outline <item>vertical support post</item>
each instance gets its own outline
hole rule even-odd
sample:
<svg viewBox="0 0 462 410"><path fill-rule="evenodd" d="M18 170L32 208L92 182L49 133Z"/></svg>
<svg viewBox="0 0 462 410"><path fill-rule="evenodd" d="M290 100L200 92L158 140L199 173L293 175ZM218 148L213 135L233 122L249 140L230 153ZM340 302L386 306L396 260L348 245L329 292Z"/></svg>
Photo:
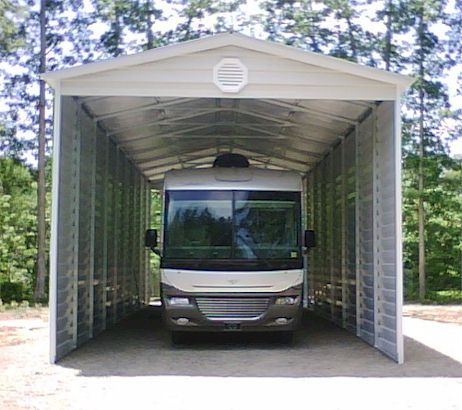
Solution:
<svg viewBox="0 0 462 410"><path fill-rule="evenodd" d="M94 289L95 283L94 279L95 263L95 225L96 179L96 157L97 151L96 147L97 141L96 134L97 130L96 123L94 123L93 131L91 140L92 146L91 170L90 201L90 238L89 261L89 278L87 286L88 286L88 320L89 338L92 338L94 333L94 299L95 293Z"/></svg>
<svg viewBox="0 0 462 410"><path fill-rule="evenodd" d="M122 317L125 317L127 313L127 295L130 295L127 291L129 275L128 250L130 229L129 228L129 220L128 216L129 212L129 165L127 159L121 150L119 154L123 156L123 185L122 189L123 193L122 212L122 231L123 243L121 251L122 251L122 264L123 268L122 281Z"/></svg>
<svg viewBox="0 0 462 410"><path fill-rule="evenodd" d="M138 222L138 239L137 243L138 253L138 263L137 267L140 286L138 296L140 303L144 304L144 290L145 282L144 284L143 261L143 219L144 215L143 198L143 177L140 173L137 175L138 193L137 191L138 199L137 197L138 206L138 213L139 217Z"/></svg>
<svg viewBox="0 0 462 410"><path fill-rule="evenodd" d="M121 238L121 246L118 247L121 254L121 263L122 271L119 270L119 274L121 286L119 290L120 294L119 300L121 300L121 318L125 317L127 311L126 307L127 295L127 275L128 269L127 256L128 234L127 217L128 209L127 205L128 195L127 179L128 175L128 166L126 158L121 150L119 150L119 159L121 159L122 178L121 179L122 183L121 188L122 198L120 212L120 223L121 225L119 230Z"/></svg>
<svg viewBox="0 0 462 410"><path fill-rule="evenodd" d="M373 271L374 310L374 346L377 347L377 334L380 330L379 329L380 324L377 312L380 302L380 289L381 267L380 234L380 217L379 213L380 205L380 187L379 174L380 160L379 149L377 141L377 109L374 107L371 114L372 118L372 128L371 132L372 142L372 163L373 180L372 184L373 198L372 204L373 218L372 228L373 232L372 236L373 240Z"/></svg>
<svg viewBox="0 0 462 410"><path fill-rule="evenodd" d="M398 362L401 365L404 361L404 351L403 342L402 319L403 289L403 270L402 247L402 202L401 179L401 114L401 98L399 90L397 90L394 106L394 122L393 133L395 180L395 205L396 225L395 229L396 241L396 323L397 350Z"/></svg>
<svg viewBox="0 0 462 410"><path fill-rule="evenodd" d="M152 274L150 270L150 254L145 251L145 267L146 289L146 295L145 297L148 304L149 302L152 289ZM151 216L151 191L150 184L148 180L146 180L145 185L145 204L146 208L145 221L145 226L148 227L150 226ZM161 230L163 230L163 226L161 226Z"/></svg>
<svg viewBox="0 0 462 410"><path fill-rule="evenodd" d="M142 174L139 174L138 177L139 190L138 192L139 216L139 228L138 247L139 261L138 265L140 286L140 292L139 296L140 300L143 304L146 304L145 294L146 290L145 291L146 286L144 268L144 227L145 209L143 201L144 189L144 178Z"/></svg>
<svg viewBox="0 0 462 410"><path fill-rule="evenodd" d="M118 300L119 294L118 290L119 260L119 223L120 201L120 170L119 151L117 147L114 148L115 154L115 172L113 180L113 207L113 243L114 265L113 290L112 295L112 320L114 325L118 320Z"/></svg>
<svg viewBox="0 0 462 410"><path fill-rule="evenodd" d="M59 217L58 213L59 205L59 190L61 146L60 142L61 132L61 116L62 114L60 84L55 86L54 104L53 133L53 157L52 180L52 212L51 227L50 250L50 267L49 290L49 334L50 346L49 357L50 363L55 363L57 359L56 355L57 345L57 330L56 326L57 320L57 291L58 269L58 245L59 241L58 232L58 225Z"/></svg>
<svg viewBox="0 0 462 410"><path fill-rule="evenodd" d="M308 196L307 183L307 173L302 178L302 187L301 210L302 220L301 231L304 232L307 228L307 214L308 210L307 203ZM308 267L307 266L308 260L306 252L302 257L303 259L303 297L302 306L307 309L308 303L308 286L307 279L308 281L307 272Z"/></svg>
<svg viewBox="0 0 462 410"><path fill-rule="evenodd" d="M108 265L108 207L109 209L108 198L109 162L109 139L105 134L103 139L104 145L104 158L103 185L103 200L102 204L103 212L103 236L102 279L101 290L102 288L102 330L106 329L107 311L106 305L107 303L107 287Z"/></svg>
<svg viewBox="0 0 462 410"><path fill-rule="evenodd" d="M78 103L76 110L76 120L74 126L75 134L75 138L74 140L76 157L75 172L75 188L74 190L75 194L74 198L75 202L75 233L73 247L74 263L73 270L74 271L73 284L73 348L77 348L78 330L78 289L79 279L78 281L79 273L79 242L80 220L80 173L81 151L81 107Z"/></svg>
<svg viewBox="0 0 462 410"><path fill-rule="evenodd" d="M310 207L311 211L310 218L310 229L315 229L315 219L316 221L315 214L316 210L315 191L315 177L314 170L310 170L310 180L309 184L310 184L309 188L310 192ZM312 300L308 302L311 304L311 308L314 309L316 301L315 300L315 289L314 266L314 255L312 250L309 255L309 272L308 270L309 278L309 290L311 299Z"/></svg>
<svg viewBox="0 0 462 410"><path fill-rule="evenodd" d="M359 129L359 124L355 124L355 129L355 258L356 278L355 276L356 284L356 332L357 336L360 336L361 320L361 295L360 290L361 286L360 263L361 265L360 250L360 201L359 192L360 188L359 179L360 154Z"/></svg>
<svg viewBox="0 0 462 410"><path fill-rule="evenodd" d="M328 314L326 309L329 297L327 294L327 285L329 281L328 270L328 252L327 248L328 240L327 207L327 181L326 174L327 162L325 158L320 165L321 165L320 203L321 214L320 217L321 222L320 227L321 231L326 233L322 241L322 250L320 264L322 279L323 305L322 315L323 313L325 318ZM330 313L330 306L328 306L329 310Z"/></svg>
<svg viewBox="0 0 462 410"><path fill-rule="evenodd" d="M346 180L347 178L345 166L345 139L343 139L339 148L341 151L341 163L340 167L341 171L341 236L341 266L342 306L342 325L345 329L347 325L347 311L348 307L347 292L347 270L346 272L347 264L347 250L346 205L347 198L346 189Z"/></svg>
<svg viewBox="0 0 462 410"><path fill-rule="evenodd" d="M331 298L330 309L331 321L335 323L337 322L336 317L336 290L335 259L335 253L334 248L335 244L334 233L334 219L335 197L335 189L336 185L334 167L334 152L332 149L329 154L329 167L328 186L329 188L327 194L329 198L327 202L331 204L328 206L327 227L329 232L328 251L330 264L329 268L330 272L330 300Z"/></svg>

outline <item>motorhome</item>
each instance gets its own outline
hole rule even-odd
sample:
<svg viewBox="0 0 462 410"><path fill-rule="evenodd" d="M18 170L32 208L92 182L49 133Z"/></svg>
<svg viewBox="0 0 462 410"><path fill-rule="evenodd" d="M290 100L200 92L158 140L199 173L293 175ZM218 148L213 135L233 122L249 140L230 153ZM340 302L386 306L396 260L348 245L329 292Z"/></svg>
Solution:
<svg viewBox="0 0 462 410"><path fill-rule="evenodd" d="M146 245L151 247L161 255L161 294L164 320L175 341L186 332L199 331L277 331L289 341L300 320L304 277L303 256L305 246L314 246L312 232L307 231L302 236L302 180L299 174L292 172L248 167L245 159L230 154L217 158L213 168L177 170L168 172L165 176L163 192L163 213L160 240L157 245L157 231L149 230L146 234Z"/></svg>

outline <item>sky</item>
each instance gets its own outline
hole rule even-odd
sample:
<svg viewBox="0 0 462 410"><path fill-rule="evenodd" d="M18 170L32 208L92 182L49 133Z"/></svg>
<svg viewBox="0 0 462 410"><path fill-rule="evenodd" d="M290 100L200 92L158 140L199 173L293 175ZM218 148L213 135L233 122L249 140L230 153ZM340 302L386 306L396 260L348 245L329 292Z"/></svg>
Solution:
<svg viewBox="0 0 462 410"><path fill-rule="evenodd" d="M445 82L448 86L450 102L454 109L462 109L462 101L461 86L459 78L462 78L462 64L451 69ZM380 8L383 1L379 0L371 1L364 9L363 17L359 23L373 33L386 30L384 24L377 22L372 22L370 18L375 15L376 11ZM179 22L174 13L171 4L164 2L162 8L169 18L165 22L159 23L159 27L162 31L170 29L176 26ZM241 9L246 16L253 15L261 13L259 5L261 1L253 0L248 0ZM242 33L259 38L266 38L266 35L261 26L252 26L244 29ZM449 143L449 148L452 155L462 155L462 136L457 140ZM228 15L228 23L233 26L238 20L237 12L233 15ZM441 26L435 28L435 32L440 36L444 35L448 27ZM216 21L216 16L214 17L205 19L205 24L212 27ZM454 8L454 1L450 1L448 8L450 10ZM333 20L327 23L334 26L337 22Z"/></svg>
<svg viewBox="0 0 462 410"><path fill-rule="evenodd" d="M454 109L462 109L462 104L461 85L458 78L462 76L462 65L458 65L449 72L446 81L448 87L450 100L451 104ZM383 1L377 0L367 5L364 11L361 24L371 32L383 32L385 29L384 25L379 22L371 22L368 16L373 16L380 7ZM157 4L164 12L167 17L165 21L157 23L156 29L162 31L166 31L177 25L179 21L172 7L171 3L168 3L164 0L159 0ZM247 0L245 5L240 8L245 15L255 15L261 12L258 0ZM245 34L255 37L265 39L266 35L261 26L255 25L240 30ZM452 155L462 155L462 136L457 140L449 143L450 151ZM238 18L238 13L222 16L227 18L228 25L237 27ZM205 25L212 28L216 20L217 16L208 17L203 21ZM441 26L434 28L438 35L443 36L448 27ZM450 1L448 8L450 10L454 8L454 2ZM333 25L337 22L333 20L328 25Z"/></svg>
<svg viewBox="0 0 462 410"><path fill-rule="evenodd" d="M457 78L462 74L462 66L453 67L445 81L447 83L452 106L456 109L462 109L462 96L460 92L461 86ZM157 21L154 29L160 31L166 31L175 27L180 22L171 4L166 0L156 0L156 7L162 8L166 17L164 21ZM370 23L372 22L366 15L373 16L380 5L381 1L377 0L367 6L365 16L360 23L370 31L383 31L385 27L379 22ZM258 0L247 0L246 4L241 7L241 12L247 15L255 15L261 12ZM265 38L266 36L261 26L255 25L240 30L245 34L259 38ZM449 143L451 154L456 155L462 155L462 136L457 140ZM239 13L222 15L226 19L229 26L238 26L239 17ZM94 37L99 38L106 28L104 24L95 24L91 28L94 32ZM218 16L204 18L203 25L213 28ZM447 27L437 27L438 35L443 35ZM331 25L338 23L334 20L326 24ZM0 110L5 108L0 100ZM88 2L85 8L91 8Z"/></svg>

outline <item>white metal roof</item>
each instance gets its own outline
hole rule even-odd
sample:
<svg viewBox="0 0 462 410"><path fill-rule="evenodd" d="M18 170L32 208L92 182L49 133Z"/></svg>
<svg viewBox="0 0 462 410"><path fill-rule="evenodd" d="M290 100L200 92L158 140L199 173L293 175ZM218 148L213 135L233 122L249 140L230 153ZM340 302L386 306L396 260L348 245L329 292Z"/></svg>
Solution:
<svg viewBox="0 0 462 410"><path fill-rule="evenodd" d="M60 81L86 75L90 75L110 70L119 69L150 63L177 57L183 55L203 52L209 50L232 46L273 55L282 58L322 67L398 86L405 90L413 81L410 77L356 64L348 61L320 54L273 42L253 38L237 33L224 33L149 50L133 55L122 56L115 58L46 73L42 76L50 85L54 86Z"/></svg>
<svg viewBox="0 0 462 410"><path fill-rule="evenodd" d="M411 84L411 78L271 42L253 39L239 34L221 34L122 57L43 74L43 78L61 95L74 96L81 101L85 109L153 183L158 185L167 170L209 167L218 153L231 151L246 155L253 166L274 169L290 170L304 173L316 163L380 101L397 99L403 90ZM232 74L234 80L245 77L245 84L238 85L235 92L224 91L217 82L217 68L225 61L237 62L218 75ZM240 66L245 71L236 73Z"/></svg>

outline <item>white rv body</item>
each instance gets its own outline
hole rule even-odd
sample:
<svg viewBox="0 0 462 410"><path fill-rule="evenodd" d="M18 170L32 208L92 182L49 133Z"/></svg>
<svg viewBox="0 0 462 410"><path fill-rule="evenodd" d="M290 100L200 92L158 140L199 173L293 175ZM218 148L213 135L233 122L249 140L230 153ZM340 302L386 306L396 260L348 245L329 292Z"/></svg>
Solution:
<svg viewBox="0 0 462 410"><path fill-rule="evenodd" d="M228 325L232 323L231 330L279 330L292 331L298 322L298 318L301 305L303 282L303 262L301 241L302 223L301 219L302 203L302 180L300 175L294 172L246 168L215 168L171 171L166 174L163 195L164 201L160 244L161 254L161 285L165 319L168 327L173 331L204 330L230 330ZM273 196L294 194L298 196L297 231L299 251L289 253L300 262L296 267L246 269L246 261L242 262L243 269L238 264L231 269L222 268L216 269L210 268L202 269L199 262L193 265L171 266L167 263L165 242L166 232L168 199L169 193L219 192L225 195L230 192L259 194L265 193L267 200ZM266 309L256 313L253 317L249 314L239 316L239 306L243 306L248 311L253 310L248 306L253 306L263 299L267 301ZM209 310L202 309L200 302L204 297L210 305L215 302L219 308L211 307L213 312L220 310L220 317L208 316ZM276 300L278 295L292 297L294 302L291 307L281 305ZM188 307L176 305L176 297L182 297L190 302ZM170 303L173 297L175 303Z"/></svg>

